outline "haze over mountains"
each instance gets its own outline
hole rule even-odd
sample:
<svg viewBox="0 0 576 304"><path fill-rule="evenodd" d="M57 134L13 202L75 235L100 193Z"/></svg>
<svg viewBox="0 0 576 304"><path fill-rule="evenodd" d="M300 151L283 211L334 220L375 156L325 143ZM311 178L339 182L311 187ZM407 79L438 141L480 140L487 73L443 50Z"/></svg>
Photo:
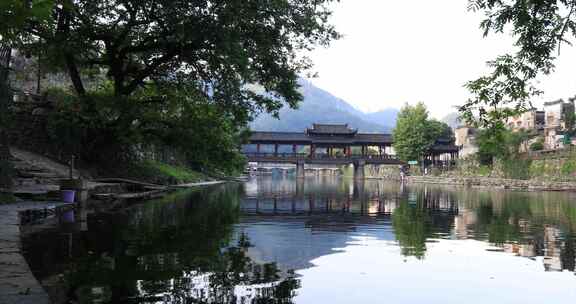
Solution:
<svg viewBox="0 0 576 304"><path fill-rule="evenodd" d="M300 81L302 93L304 97L304 101L297 110L286 107L280 110L280 118L279 120L268 114L263 114L250 124L251 129L255 131L272 131L295 132L301 132L314 123L348 123L351 127L356 128L361 132L381 132L390 133L396 124L398 109L390 108L378 112L370 113L365 113L357 109L345 101L335 96L330 93L315 86L307 80L301 79Z"/></svg>

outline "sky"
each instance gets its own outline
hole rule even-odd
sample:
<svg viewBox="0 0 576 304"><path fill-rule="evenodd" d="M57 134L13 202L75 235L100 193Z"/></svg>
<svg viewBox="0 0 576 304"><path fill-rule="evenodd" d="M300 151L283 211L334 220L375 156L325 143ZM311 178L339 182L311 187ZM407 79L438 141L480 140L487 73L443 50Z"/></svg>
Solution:
<svg viewBox="0 0 576 304"><path fill-rule="evenodd" d="M440 119L449 113L455 111L454 106L464 103L470 95L463 85L489 71L485 63L499 55L513 51L513 39L509 34L494 35L484 38L479 26L483 14L467 11L467 0L342 0L334 5L332 22L344 37L332 43L330 47L317 49L309 55L315 64L313 72L317 72L319 76L310 80L317 86L330 92L365 112L372 112L391 107L399 108L405 103L424 102L433 117ZM554 74L541 79L538 87L545 91L544 95L533 101L534 105L541 106L543 102L576 96L576 48L564 45Z"/></svg>

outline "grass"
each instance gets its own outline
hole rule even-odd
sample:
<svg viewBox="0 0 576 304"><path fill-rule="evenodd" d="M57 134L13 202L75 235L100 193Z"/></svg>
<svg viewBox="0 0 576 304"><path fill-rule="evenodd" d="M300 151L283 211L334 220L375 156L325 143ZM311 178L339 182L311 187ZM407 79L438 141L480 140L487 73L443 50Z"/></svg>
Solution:
<svg viewBox="0 0 576 304"><path fill-rule="evenodd" d="M175 166L153 161L143 161L143 162L132 164L128 170L127 177L143 181L166 185L167 184L177 184L199 182L210 179L201 173L182 166Z"/></svg>
<svg viewBox="0 0 576 304"><path fill-rule="evenodd" d="M17 198L10 193L8 193L0 192L0 205L13 203L17 201Z"/></svg>

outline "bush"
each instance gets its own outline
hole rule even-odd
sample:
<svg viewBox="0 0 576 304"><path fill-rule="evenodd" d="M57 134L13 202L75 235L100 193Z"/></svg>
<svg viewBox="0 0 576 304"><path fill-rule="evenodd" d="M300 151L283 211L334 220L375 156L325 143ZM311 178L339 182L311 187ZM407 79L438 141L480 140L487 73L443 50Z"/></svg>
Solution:
<svg viewBox="0 0 576 304"><path fill-rule="evenodd" d="M531 160L527 159L511 158L502 161L502 168L505 178L518 179L530 179L531 174L530 170L531 164Z"/></svg>
<svg viewBox="0 0 576 304"><path fill-rule="evenodd" d="M544 146L543 139L539 138L536 142L533 142L530 146L530 150L533 151L540 151L544 149Z"/></svg>
<svg viewBox="0 0 576 304"><path fill-rule="evenodd" d="M561 170L562 175L567 176L569 176L575 173L576 171L576 159L573 157L569 158L571 159L566 160L566 162L562 165Z"/></svg>
<svg viewBox="0 0 576 304"><path fill-rule="evenodd" d="M492 171L492 168L489 166L482 165L477 168L477 174L480 176L486 177L490 175Z"/></svg>
<svg viewBox="0 0 576 304"><path fill-rule="evenodd" d="M97 166L105 171L114 167L119 163L141 160L134 146L151 145L179 150L185 157L184 162L193 169L228 174L235 174L243 169L245 161L238 148L242 137L241 126L235 125L234 120L224 114L218 106L209 103L203 98L188 94L184 88L179 89L155 87L147 88L130 97L120 97L111 95L109 87L104 86L97 91L91 92L81 100L77 97L61 90L50 90L49 95L57 97L56 109L49 119L48 129L51 139L68 155L73 154L78 156L80 161L90 166Z"/></svg>
<svg viewBox="0 0 576 304"><path fill-rule="evenodd" d="M534 134L523 131L513 132L507 129L502 125L498 125L491 129L484 129L478 132L477 138L478 148L478 159L482 165L491 165L496 158L503 160L507 160L510 158L514 158L519 152L521 143L533 137Z"/></svg>

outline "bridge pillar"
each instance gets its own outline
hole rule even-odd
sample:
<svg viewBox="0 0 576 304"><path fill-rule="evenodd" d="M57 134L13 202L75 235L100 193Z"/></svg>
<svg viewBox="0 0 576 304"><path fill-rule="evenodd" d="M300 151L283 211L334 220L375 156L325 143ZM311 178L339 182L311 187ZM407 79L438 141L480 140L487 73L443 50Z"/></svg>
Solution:
<svg viewBox="0 0 576 304"><path fill-rule="evenodd" d="M302 200L304 200L305 188L305 180L302 178L298 178L296 181L296 192L295 199Z"/></svg>
<svg viewBox="0 0 576 304"><path fill-rule="evenodd" d="M305 176L305 162L303 161L298 161L296 165L297 165L296 172L296 177L299 178L304 178Z"/></svg>
<svg viewBox="0 0 576 304"><path fill-rule="evenodd" d="M365 160L358 160L354 162L354 179L362 179L362 181L365 177L364 171L365 165Z"/></svg>

